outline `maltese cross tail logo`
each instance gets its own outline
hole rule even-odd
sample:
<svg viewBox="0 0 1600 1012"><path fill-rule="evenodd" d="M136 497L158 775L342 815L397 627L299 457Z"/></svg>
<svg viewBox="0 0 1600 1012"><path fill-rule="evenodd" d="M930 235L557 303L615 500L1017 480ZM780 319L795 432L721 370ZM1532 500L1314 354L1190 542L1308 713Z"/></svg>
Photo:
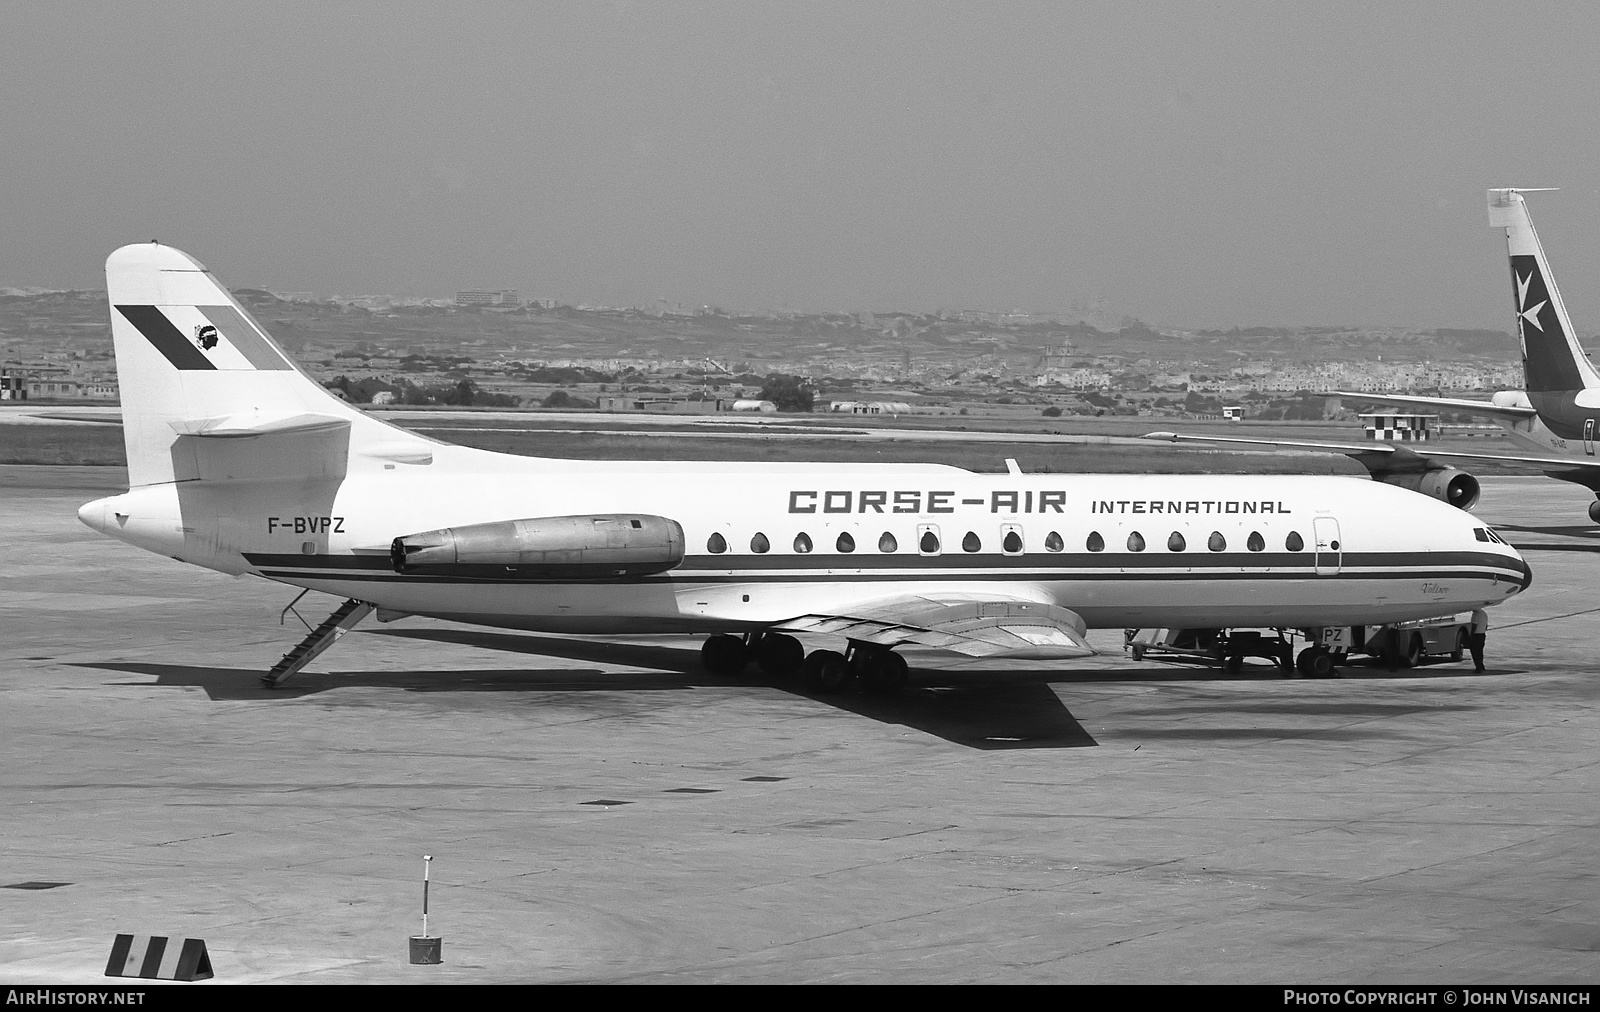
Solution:
<svg viewBox="0 0 1600 1012"><path fill-rule="evenodd" d="M1542 332L1542 327L1538 321L1538 314L1547 303L1547 299L1530 308L1526 306L1529 285L1532 278L1532 272L1526 277L1518 277L1517 281L1520 310L1519 317Z"/></svg>

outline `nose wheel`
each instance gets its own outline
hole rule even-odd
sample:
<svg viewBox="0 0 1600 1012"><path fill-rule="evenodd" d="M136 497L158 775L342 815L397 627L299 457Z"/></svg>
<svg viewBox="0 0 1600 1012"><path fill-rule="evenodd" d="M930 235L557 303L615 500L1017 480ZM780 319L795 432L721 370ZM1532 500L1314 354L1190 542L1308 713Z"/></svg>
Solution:
<svg viewBox="0 0 1600 1012"><path fill-rule="evenodd" d="M1301 676L1309 678L1328 678L1334 675L1336 668L1335 657L1331 652L1319 646L1307 648L1300 653L1296 662L1296 668Z"/></svg>

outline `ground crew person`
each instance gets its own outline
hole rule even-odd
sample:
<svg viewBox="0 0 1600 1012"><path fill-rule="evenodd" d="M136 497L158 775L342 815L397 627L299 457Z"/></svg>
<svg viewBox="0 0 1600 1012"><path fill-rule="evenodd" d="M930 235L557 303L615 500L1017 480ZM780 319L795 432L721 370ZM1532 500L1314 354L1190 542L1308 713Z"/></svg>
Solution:
<svg viewBox="0 0 1600 1012"><path fill-rule="evenodd" d="M1474 672L1481 672L1485 671L1483 659L1488 619L1485 611L1479 609L1472 612L1471 631L1468 640L1468 647L1475 665Z"/></svg>

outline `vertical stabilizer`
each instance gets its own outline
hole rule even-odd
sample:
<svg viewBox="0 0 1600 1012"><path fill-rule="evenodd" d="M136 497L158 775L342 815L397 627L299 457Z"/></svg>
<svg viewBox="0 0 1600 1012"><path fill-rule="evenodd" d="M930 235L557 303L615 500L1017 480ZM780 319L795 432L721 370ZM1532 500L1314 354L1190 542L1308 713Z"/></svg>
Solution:
<svg viewBox="0 0 1600 1012"><path fill-rule="evenodd" d="M284 471L287 475L341 473L351 437L373 439L372 431L389 429L333 396L297 368L278 345L202 264L177 249L152 242L125 246L113 252L105 263L112 332L118 374L131 487L205 478L233 478ZM315 454L300 445L290 447L281 466L270 459L271 441L293 433L320 433Z"/></svg>
<svg viewBox="0 0 1600 1012"><path fill-rule="evenodd" d="M1506 188L1488 190L1488 213L1491 227L1506 229L1516 315L1524 366L1526 391L1532 392L1565 391L1600 387L1600 377L1577 341L1574 330L1526 208L1522 190Z"/></svg>

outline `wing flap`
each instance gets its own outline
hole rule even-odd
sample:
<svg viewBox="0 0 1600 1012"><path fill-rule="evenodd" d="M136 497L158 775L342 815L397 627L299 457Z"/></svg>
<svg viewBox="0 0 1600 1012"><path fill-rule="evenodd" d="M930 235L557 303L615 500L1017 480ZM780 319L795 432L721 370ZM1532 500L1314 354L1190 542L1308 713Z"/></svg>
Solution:
<svg viewBox="0 0 1600 1012"><path fill-rule="evenodd" d="M1097 652L1086 641L1086 624L1075 612L1058 606L1023 600L945 601L924 597L902 597L853 609L847 614L806 614L776 625L775 630L839 636L887 647L913 645L978 657L1010 657L1048 659L1064 659L1091 656Z"/></svg>

